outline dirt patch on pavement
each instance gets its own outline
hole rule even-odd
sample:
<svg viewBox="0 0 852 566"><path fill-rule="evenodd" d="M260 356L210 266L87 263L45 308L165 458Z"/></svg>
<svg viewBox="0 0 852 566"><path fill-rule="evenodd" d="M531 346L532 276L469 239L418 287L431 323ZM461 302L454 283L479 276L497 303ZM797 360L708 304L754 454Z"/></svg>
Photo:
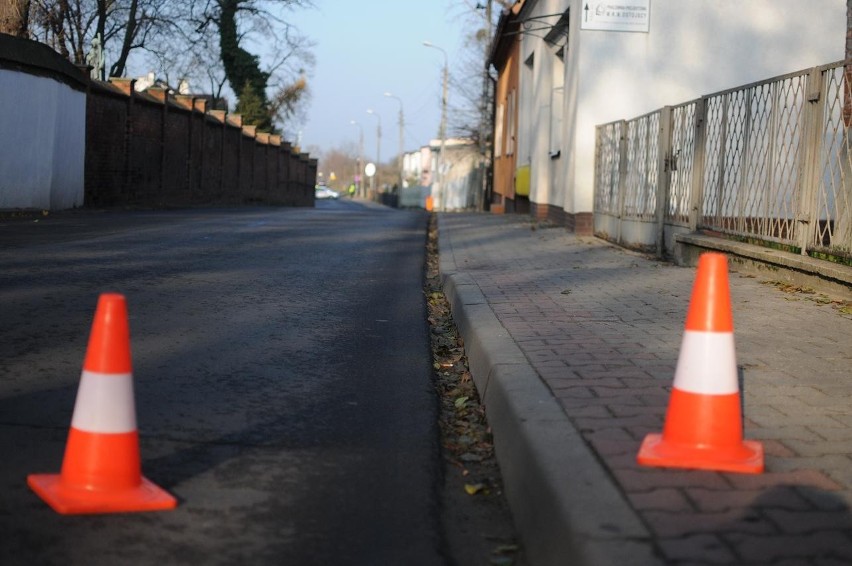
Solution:
<svg viewBox="0 0 852 566"><path fill-rule="evenodd" d="M452 558L458 566L488 565L505 566L524 566L525 562L503 488L499 466L495 457L490 428L469 371L462 338L458 335L449 305L442 291L439 271L436 216L432 215L429 227L425 289L427 303L435 384L440 400L439 416L444 467L444 483L442 493L442 518L446 538Z"/></svg>

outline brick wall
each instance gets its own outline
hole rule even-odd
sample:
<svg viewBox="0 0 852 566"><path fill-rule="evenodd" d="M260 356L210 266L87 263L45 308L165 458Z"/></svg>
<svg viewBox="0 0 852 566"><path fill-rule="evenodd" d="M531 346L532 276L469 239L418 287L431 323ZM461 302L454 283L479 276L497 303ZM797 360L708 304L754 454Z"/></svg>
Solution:
<svg viewBox="0 0 852 566"><path fill-rule="evenodd" d="M593 235L593 226L594 218L593 213L570 213L557 206L553 205L538 203L530 203L530 207L529 212L532 218L539 220L546 220L558 226L563 226L569 231L581 236L589 236Z"/></svg>
<svg viewBox="0 0 852 566"><path fill-rule="evenodd" d="M60 210L82 206L85 200L85 152L87 83L80 71L48 46L37 42L0 33L0 157L0 210Z"/></svg>
<svg viewBox="0 0 852 566"><path fill-rule="evenodd" d="M594 231L593 229L594 219L593 213L566 213L566 227L571 231L582 236L592 236Z"/></svg>
<svg viewBox="0 0 852 566"><path fill-rule="evenodd" d="M95 206L110 205L126 197L121 194L126 191L128 158L127 145L127 119L128 105L118 92L106 90L93 95L91 89L87 98L84 194L84 203Z"/></svg>
<svg viewBox="0 0 852 566"><path fill-rule="evenodd" d="M295 153L289 143L282 142L279 136L256 133L253 127L243 127L240 116L206 109L206 101L188 96L171 96L163 89L150 89L145 93L134 92L132 79L113 79L109 82L90 81L87 98L85 172L85 204L91 206L149 206L153 207L226 204L263 203L296 206L312 206L314 202L313 189L316 179L317 161L304 154Z"/></svg>

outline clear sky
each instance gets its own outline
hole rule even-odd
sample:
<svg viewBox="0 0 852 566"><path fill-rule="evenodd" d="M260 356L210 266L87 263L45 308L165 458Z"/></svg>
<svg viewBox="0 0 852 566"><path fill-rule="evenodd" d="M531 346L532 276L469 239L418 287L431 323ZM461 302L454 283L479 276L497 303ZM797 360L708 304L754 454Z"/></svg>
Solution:
<svg viewBox="0 0 852 566"><path fill-rule="evenodd" d="M399 151L399 101L383 95L388 91L402 100L405 126L404 147L406 151L417 149L438 136L442 72L444 57L440 51L423 45L425 39L444 49L448 53L450 72L464 42L467 5L462 2L447 0L432 1L394 0L315 0L316 8L295 10L289 17L301 33L315 42L316 65L309 83L312 94L305 122L301 129L302 148L310 150L315 147L323 151L358 143L359 129L351 120L359 121L364 135L364 152L367 159L374 160L376 155L377 125L381 121L381 161L386 162ZM373 109L380 118L367 114L367 109Z"/></svg>

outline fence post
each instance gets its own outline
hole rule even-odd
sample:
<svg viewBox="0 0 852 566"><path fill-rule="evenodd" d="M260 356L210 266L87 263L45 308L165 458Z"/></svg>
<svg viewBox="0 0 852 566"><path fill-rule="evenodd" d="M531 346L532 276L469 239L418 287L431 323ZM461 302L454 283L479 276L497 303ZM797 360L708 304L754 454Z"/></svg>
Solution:
<svg viewBox="0 0 852 566"><path fill-rule="evenodd" d="M737 185L734 189L735 193L734 204L734 232L742 234L753 232L746 217L746 199L749 193L757 188L750 185L749 177L752 158L751 148L754 127L753 120L753 104L755 87L749 86L741 90L745 100L745 116L743 122L742 149L739 158L739 177Z"/></svg>
<svg viewBox="0 0 852 566"><path fill-rule="evenodd" d="M220 155L218 161L219 176L218 199L225 199L224 193L225 161L225 150L227 138L227 111L218 111L222 112L221 117L221 134Z"/></svg>
<svg viewBox="0 0 852 566"><path fill-rule="evenodd" d="M187 155L184 172L186 187L186 193L189 203L192 204L192 199L193 169L192 165L193 149L193 137L195 113L194 109L195 103L195 97L189 96L189 106L187 116L187 128L186 147Z"/></svg>
<svg viewBox="0 0 852 566"><path fill-rule="evenodd" d="M132 156L133 144L133 137L135 133L133 115L134 117L134 98L136 79L112 78L109 81L118 88L127 96L125 121L124 128L125 133L124 142L123 182L124 184L123 190L117 195L113 191L109 204L113 205L118 204L127 204L132 201L133 189L133 178L131 173L133 164Z"/></svg>
<svg viewBox="0 0 852 566"><path fill-rule="evenodd" d="M670 190L672 151L671 131L672 117L672 106L665 106L660 109L658 138L657 143L657 170L656 203L655 209L657 226L656 248L657 256L663 258L665 251L665 228L666 212L668 208L668 199Z"/></svg>
<svg viewBox="0 0 852 566"><path fill-rule="evenodd" d="M718 229L718 225L724 223L724 192L727 169L726 168L728 135L728 118L731 94L727 93L718 98L721 106L720 129L718 144L717 175L716 197L715 208L714 212L715 216L714 224Z"/></svg>
<svg viewBox="0 0 852 566"><path fill-rule="evenodd" d="M798 204L797 223L797 242L800 248L801 255L807 255L808 249L812 241L814 232L818 227L817 194L820 182L820 168L819 163L821 144L823 115L825 108L825 98L822 94L823 88L823 81L822 72L819 67L815 67L810 70L807 80L806 89L806 101L807 105L803 114L803 139L806 145L802 154L803 162L800 169L802 176L800 184L801 190Z"/></svg>
<svg viewBox="0 0 852 566"><path fill-rule="evenodd" d="M619 155L618 168L617 191L615 207L617 231L615 238L616 243L621 243L622 237L622 227L624 212L625 198L625 194L627 183L627 171L628 165L627 138L628 124L626 120L619 121L618 151Z"/></svg>
<svg viewBox="0 0 852 566"><path fill-rule="evenodd" d="M593 183L593 222L592 229L595 234L595 219L600 210L599 204L601 201L601 194L604 189L601 182L601 145L602 129L606 126L596 125L595 128L594 172ZM610 176L610 190L612 180ZM610 196L613 192L609 190Z"/></svg>
<svg viewBox="0 0 852 566"><path fill-rule="evenodd" d="M128 204L129 201L136 201L137 188L132 173L134 165L133 155L135 130L134 126L135 94L135 78L129 82L127 106L126 112L125 137L125 154L124 173L125 191L121 196L124 200L120 204ZM112 204L118 204L114 200Z"/></svg>
<svg viewBox="0 0 852 566"><path fill-rule="evenodd" d="M157 204L161 206L168 203L165 195L166 157L166 142L167 122L169 118L168 114L169 94L167 89L160 87L149 87L148 93L161 103L160 112L160 127L158 139L159 159L159 177L156 189L157 196L159 200Z"/></svg>
<svg viewBox="0 0 852 566"><path fill-rule="evenodd" d="M706 157L706 97L696 100L694 114L694 125L693 162L690 198L689 231L697 232L700 219L703 214L703 203L704 173Z"/></svg>
<svg viewBox="0 0 852 566"><path fill-rule="evenodd" d="M186 120L186 137L184 143L186 150L186 157L184 165L183 178L183 187L185 190L182 196L190 203L192 203L192 197L193 173L194 169L192 161L194 150L193 138L195 127L195 106L196 98L191 95L176 94L174 97L176 103L181 107L187 111Z"/></svg>
<svg viewBox="0 0 852 566"><path fill-rule="evenodd" d="M198 119L200 123L200 138L198 142L200 149L198 153L198 163L194 165L197 167L198 173L196 177L197 181L196 185L191 185L191 198L194 204L199 199L203 199L203 195L205 194L204 177L203 173L207 164L205 157L207 153L206 137L207 125L207 101L203 99L197 99L193 98L193 113L197 109L201 116Z"/></svg>

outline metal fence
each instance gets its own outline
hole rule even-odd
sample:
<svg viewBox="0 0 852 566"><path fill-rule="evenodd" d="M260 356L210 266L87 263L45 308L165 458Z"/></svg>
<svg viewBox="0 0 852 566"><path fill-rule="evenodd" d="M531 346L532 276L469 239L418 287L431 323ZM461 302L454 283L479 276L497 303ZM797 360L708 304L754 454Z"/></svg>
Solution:
<svg viewBox="0 0 852 566"><path fill-rule="evenodd" d="M821 257L830 256L845 262L852 260L852 93L852 60L796 72L706 96L675 106L669 106L636 118L599 125L596 132L595 189L595 232L600 236L628 246L655 250L661 255L672 250L675 233L701 231Z"/></svg>

